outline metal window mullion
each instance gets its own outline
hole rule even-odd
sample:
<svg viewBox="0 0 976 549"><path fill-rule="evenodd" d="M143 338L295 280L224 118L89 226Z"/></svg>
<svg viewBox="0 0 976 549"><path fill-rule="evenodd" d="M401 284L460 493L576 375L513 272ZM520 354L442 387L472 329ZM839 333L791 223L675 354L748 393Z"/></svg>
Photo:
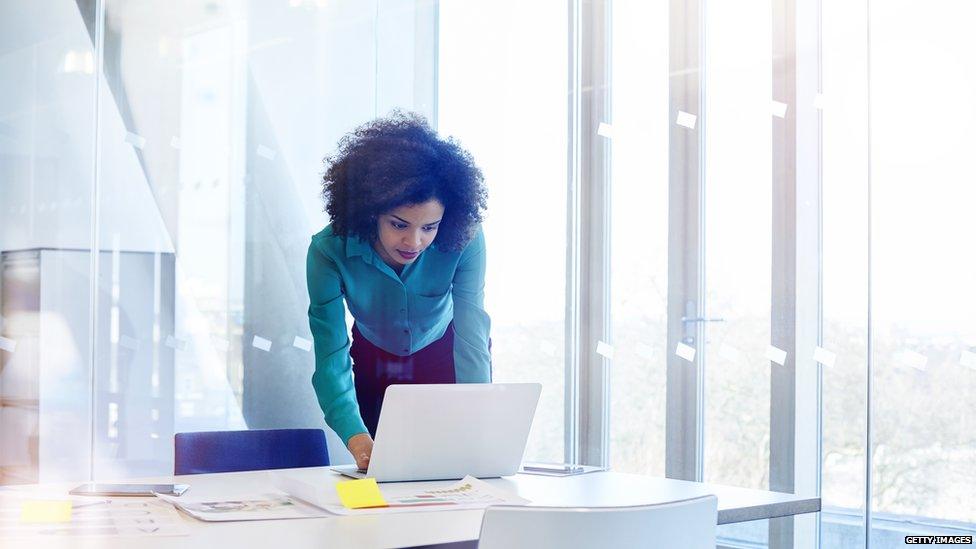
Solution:
<svg viewBox="0 0 976 549"><path fill-rule="evenodd" d="M433 127L437 128L439 124L439 85L440 81L439 62L440 40L440 0L431 0L431 18L430 22L433 30L429 33L432 38L431 51L431 76L432 86L429 92L430 100L430 120ZM422 32L422 28L417 30L418 35Z"/></svg>
<svg viewBox="0 0 976 549"><path fill-rule="evenodd" d="M100 201L99 182L101 167L101 130L100 121L102 105L101 94L101 80L104 68L105 0L95 0L94 12L94 56L95 60L94 83L92 173L90 233L89 300L89 380L89 481L95 481L96 423L97 404L96 399L96 374L98 351L98 311L100 256Z"/></svg>
<svg viewBox="0 0 976 549"><path fill-rule="evenodd" d="M584 464L607 466L609 458L609 360L596 353L597 342L610 340L609 303L609 261L610 257L609 222L610 197L609 192L609 140L596 134L599 123L610 121L609 54L610 0L582 0L579 15L579 69L580 99L578 124L579 208L579 336L576 347L579 360L579 459Z"/></svg>
<svg viewBox="0 0 976 549"><path fill-rule="evenodd" d="M788 352L784 365L770 364L770 425L769 490L793 493L795 488L797 335L797 172L796 168L797 118L797 54L796 47L795 0L773 0L772 5L772 80L771 99L788 105L784 118L772 117L772 241L770 330L771 344ZM769 548L779 549L793 547L794 523L792 516L770 520L768 535Z"/></svg>
<svg viewBox="0 0 976 549"><path fill-rule="evenodd" d="M795 232L793 257L795 288L793 349L789 351L794 357L793 410L794 414L792 463L783 463L783 467L792 466L793 493L813 497L820 497L822 371L812 358L815 348L822 343L822 130L820 110L816 108L816 96L821 90L820 1L800 2L793 1L793 11L790 21L793 31L794 56L786 63L793 68L794 91L791 95L789 110L794 110L795 176L794 189ZM793 516L791 545L799 549L812 549L819 546L819 514ZM780 424L782 429L790 429L789 425ZM780 368L775 364L770 364L770 368ZM788 533L784 528L780 537ZM772 530L781 528L774 524Z"/></svg>
<svg viewBox="0 0 976 549"><path fill-rule="evenodd" d="M817 303L816 320L817 326L816 345L822 347L824 338L824 325L823 302L824 291L823 280L823 207L824 203L823 186L823 116L821 110L817 109L817 196ZM817 462L815 486L816 497L822 497L823 451L823 371L818 365L816 372L816 458ZM823 91L823 0L816 0L816 61L817 65L816 86L816 94L822 98ZM814 547L820 548L822 537L821 533L822 515L818 512L815 518Z"/></svg>
<svg viewBox="0 0 976 549"><path fill-rule="evenodd" d="M873 236L872 149L872 82L871 73L872 69L871 24L871 0L866 0L866 93L867 97L866 122L867 141L866 145L867 163L866 183L867 189L867 321L866 346L865 438L865 521L865 549L871 549L871 535L873 486L873 424L873 352L874 348L873 341L874 330L872 313L873 309Z"/></svg>
<svg viewBox="0 0 976 549"><path fill-rule="evenodd" d="M579 443L579 373L580 363L579 343L580 339L579 304L581 295L579 286L580 270L580 124L581 100L580 95L582 87L580 79L580 24L581 0L568 0L568 123L567 164L568 185L567 194L567 240L566 273L564 410L564 460L568 463L580 463Z"/></svg>
<svg viewBox="0 0 976 549"><path fill-rule="evenodd" d="M670 0L669 45L669 164L668 321L666 360L666 477L700 481L703 467L703 392L704 388L702 335L704 327L699 322L683 323L683 317L704 318L702 299L704 282L703 257L703 162L704 140L703 61L702 0ZM694 362L690 364L674 354L678 342L698 347ZM681 127L674 122L679 110L698 116L696 128Z"/></svg>

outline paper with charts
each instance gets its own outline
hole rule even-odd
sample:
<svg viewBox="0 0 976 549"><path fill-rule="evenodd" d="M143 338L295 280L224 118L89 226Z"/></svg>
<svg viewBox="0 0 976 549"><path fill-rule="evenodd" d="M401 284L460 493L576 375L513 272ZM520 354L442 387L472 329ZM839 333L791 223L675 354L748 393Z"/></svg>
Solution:
<svg viewBox="0 0 976 549"><path fill-rule="evenodd" d="M484 508L490 505L528 505L528 500L495 487L488 483L468 475L463 479L452 484L434 489L420 489L413 483L384 483L382 489L382 495L388 506L357 509L350 509L343 506L333 486L316 485L285 475L276 475L275 480L276 488L337 515L381 514L411 512L472 509Z"/></svg>
<svg viewBox="0 0 976 549"><path fill-rule="evenodd" d="M185 496L176 497L158 494L157 497L174 505L197 519L210 522L283 519L329 517L329 513L284 494L267 493L242 496L231 498L189 498Z"/></svg>
<svg viewBox="0 0 976 549"><path fill-rule="evenodd" d="M4 540L29 538L35 540L47 538L82 537L114 537L183 536L189 534L179 514L170 506L154 500L136 500L129 498L97 499L83 498L47 497L23 493L19 494L0 494L0 547Z"/></svg>

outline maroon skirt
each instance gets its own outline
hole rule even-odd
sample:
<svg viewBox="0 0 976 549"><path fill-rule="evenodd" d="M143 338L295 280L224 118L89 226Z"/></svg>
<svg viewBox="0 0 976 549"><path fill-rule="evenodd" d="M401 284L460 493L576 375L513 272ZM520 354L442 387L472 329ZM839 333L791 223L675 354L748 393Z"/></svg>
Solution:
<svg viewBox="0 0 976 549"><path fill-rule="evenodd" d="M371 436L375 438L376 430L386 388L395 384L420 384L455 383L454 348L454 330L451 322L442 337L412 355L400 356L388 352L376 346L366 339L354 324L352 330L352 342L350 350L353 366L355 389L361 416Z"/></svg>

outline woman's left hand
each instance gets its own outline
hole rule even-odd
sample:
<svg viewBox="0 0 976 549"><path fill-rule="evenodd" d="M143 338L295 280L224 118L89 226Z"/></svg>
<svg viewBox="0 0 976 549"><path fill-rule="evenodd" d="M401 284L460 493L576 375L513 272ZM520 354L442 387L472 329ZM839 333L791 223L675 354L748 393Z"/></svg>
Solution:
<svg viewBox="0 0 976 549"><path fill-rule="evenodd" d="M365 471L367 470L373 446L373 441L368 433L361 433L350 437L347 446L350 452L356 461L358 469Z"/></svg>

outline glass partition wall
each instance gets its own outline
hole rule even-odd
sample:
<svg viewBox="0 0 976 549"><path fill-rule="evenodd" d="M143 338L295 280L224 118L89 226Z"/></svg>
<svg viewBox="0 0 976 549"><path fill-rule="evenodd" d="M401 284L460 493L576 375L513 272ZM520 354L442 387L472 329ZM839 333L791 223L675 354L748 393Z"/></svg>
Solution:
<svg viewBox="0 0 976 549"><path fill-rule="evenodd" d="M346 131L396 108L420 113L474 154L488 184L486 302L492 321L494 380L542 382L543 392L525 456L532 460L582 462L638 473L821 496L822 514L722 527L719 544L728 547L893 547L909 534L973 534L976 513L970 497L976 485L976 337L970 320L976 267L960 238L970 233L974 85L969 2L944 0L934 4L779 0L736 6L688 0L664 2L612 1L464 2L460 0L284 1L217 0L189 3L62 0L0 7L0 157L0 484L158 476L172 471L172 436L183 431L325 426L310 383L314 362L306 312L305 255L310 236L327 224L320 196L323 161ZM327 429L333 462L349 460L337 438Z"/></svg>
<svg viewBox="0 0 976 549"><path fill-rule="evenodd" d="M315 366L308 324L305 260L310 237L328 223L320 196L324 157L332 152L341 136L364 122L397 108L434 115L434 10L430 2L206 2L174 10L166 3L105 1L105 79L110 97L101 107L97 232L103 249L97 268L101 294L95 322L104 337L95 341L95 477L157 473L170 467L172 434L180 431L325 426L309 380ZM329 437L332 461L348 459L337 438Z"/></svg>
<svg viewBox="0 0 976 549"><path fill-rule="evenodd" d="M271 2L215 1L173 6L169 2L63 1L4 7L0 71L11 85L3 93L2 223L3 278L2 311L3 482L31 482L85 478L102 479L164 474L172 470L173 434L181 431L325 426L309 380L314 367L306 312L305 257L310 238L327 223L320 196L323 158L334 150L339 137L365 121L399 108L434 117L435 7L432 2ZM332 461L348 460L336 438L329 436Z"/></svg>
<svg viewBox="0 0 976 549"><path fill-rule="evenodd" d="M96 19L95 7L65 2L58 10L39 3L0 3L0 71L4 84L0 89L0 484L22 484L88 478L91 466L92 395L90 386L93 328L90 312L92 308L93 235L96 128L96 101L105 83L97 78L98 56L87 27Z"/></svg>

